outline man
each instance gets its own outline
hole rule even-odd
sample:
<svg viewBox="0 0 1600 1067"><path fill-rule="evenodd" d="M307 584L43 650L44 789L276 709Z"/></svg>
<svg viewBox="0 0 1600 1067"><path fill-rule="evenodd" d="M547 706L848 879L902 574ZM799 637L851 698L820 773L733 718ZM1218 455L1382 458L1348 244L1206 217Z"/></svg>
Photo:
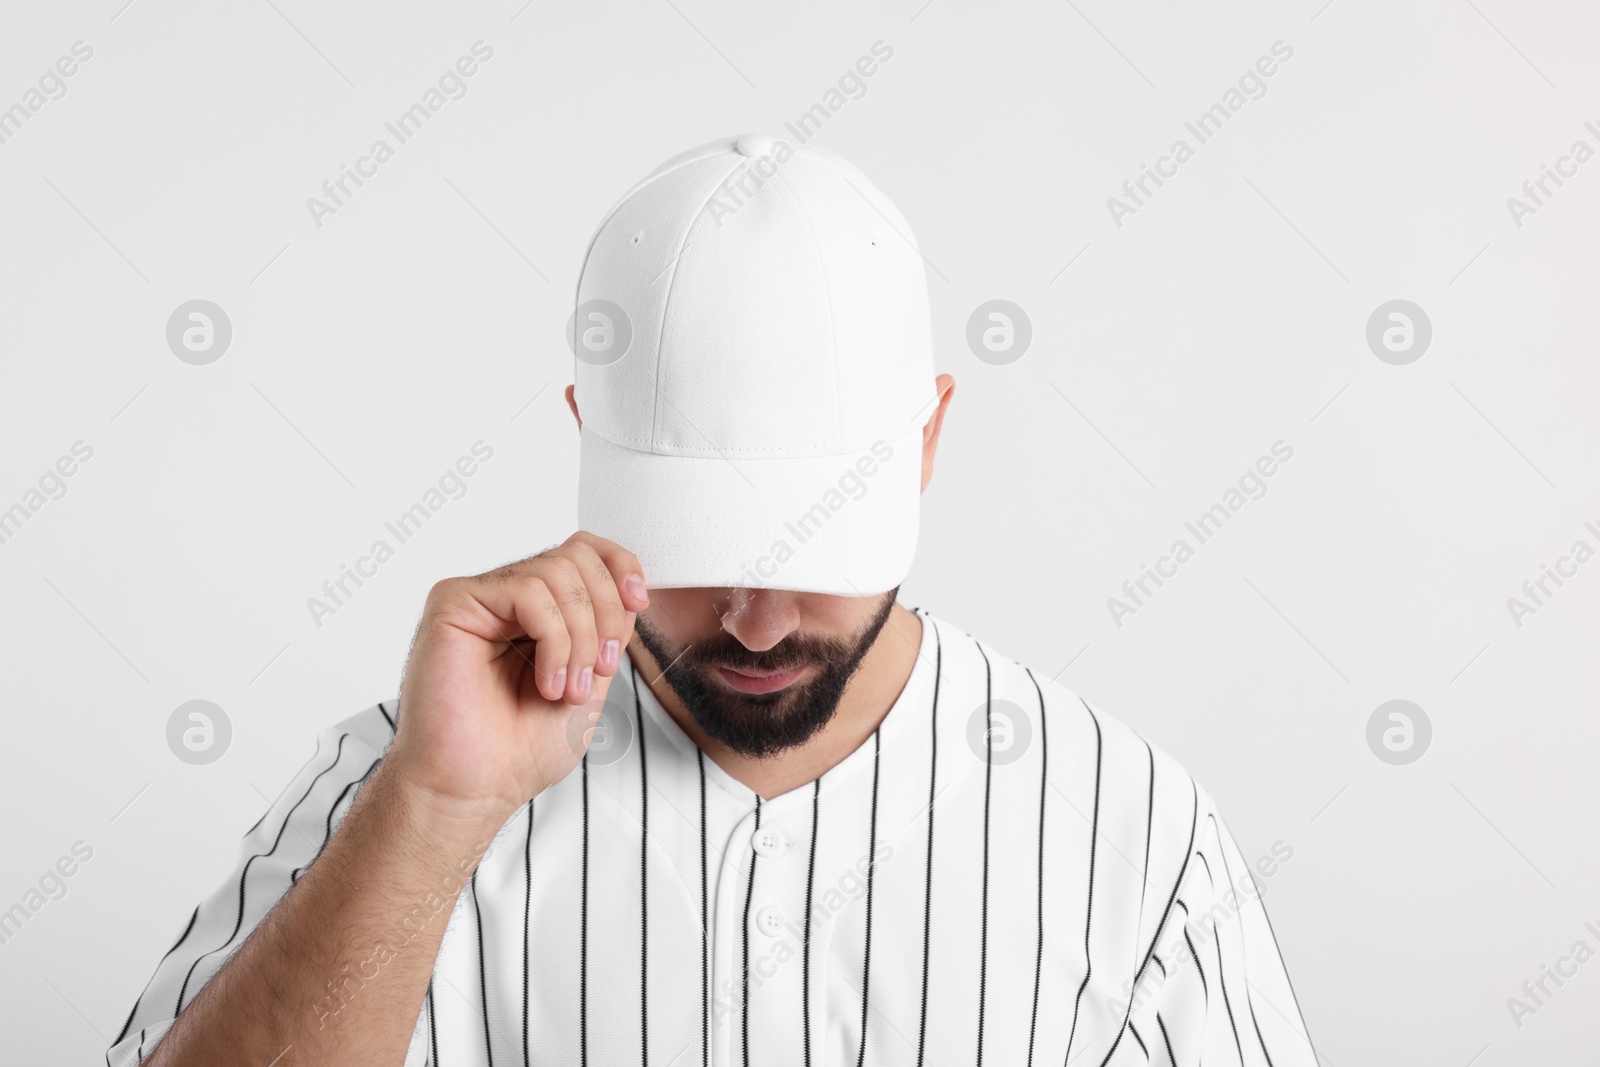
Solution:
<svg viewBox="0 0 1600 1067"><path fill-rule="evenodd" d="M398 696L325 730L312 759L245 839L237 872L198 908L138 1001L108 1056L108 1063L823 1065L984 1063L1313 1065L1315 1061L1254 880L1284 854L1246 862L1206 794L1173 761L1101 712L946 622L895 602L915 552L920 492L927 486L954 382L932 371L929 305L920 256L901 213L857 170L834 155L753 136L707 145L670 160L627 194L601 225L585 258L570 335L579 363L567 396L581 436L579 534L530 559L431 589Z"/></svg>

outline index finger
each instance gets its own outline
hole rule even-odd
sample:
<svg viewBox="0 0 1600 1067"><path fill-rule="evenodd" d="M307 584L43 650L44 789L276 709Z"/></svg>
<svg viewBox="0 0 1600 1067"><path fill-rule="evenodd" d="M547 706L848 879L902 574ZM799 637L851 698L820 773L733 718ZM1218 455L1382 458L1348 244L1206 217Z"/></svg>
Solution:
<svg viewBox="0 0 1600 1067"><path fill-rule="evenodd" d="M597 553L610 573L622 598L623 605L628 612L637 614L648 606L648 591L643 575L643 569L635 555L615 542L587 531L578 530L567 540L583 543Z"/></svg>

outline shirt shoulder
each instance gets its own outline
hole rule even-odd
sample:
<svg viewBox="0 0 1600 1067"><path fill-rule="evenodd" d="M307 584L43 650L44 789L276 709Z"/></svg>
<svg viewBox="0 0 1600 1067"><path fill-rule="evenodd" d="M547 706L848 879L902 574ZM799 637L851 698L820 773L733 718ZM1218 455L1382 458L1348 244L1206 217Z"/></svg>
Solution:
<svg viewBox="0 0 1600 1067"><path fill-rule="evenodd" d="M397 704L384 700L317 731L311 754L240 841L233 870L198 903L173 945L160 960L107 1054L109 1063L127 1063L148 1053L187 1006L319 855L351 807L356 789L374 771L393 738Z"/></svg>
<svg viewBox="0 0 1600 1067"><path fill-rule="evenodd" d="M1164 886L1177 877L1212 806L1207 793L1174 757L1095 701L1019 661L948 622L921 612L922 619L935 625L942 654L941 681L962 705L972 704L967 743L983 738L984 718L993 744L1006 750L990 758L1006 761L1008 774L1015 767L1031 768L1041 777L1051 805L1065 804L1078 814L1063 826L1069 832L1080 819L1093 827L1099 843L1120 853L1132 864L1143 868L1147 854L1150 883Z"/></svg>

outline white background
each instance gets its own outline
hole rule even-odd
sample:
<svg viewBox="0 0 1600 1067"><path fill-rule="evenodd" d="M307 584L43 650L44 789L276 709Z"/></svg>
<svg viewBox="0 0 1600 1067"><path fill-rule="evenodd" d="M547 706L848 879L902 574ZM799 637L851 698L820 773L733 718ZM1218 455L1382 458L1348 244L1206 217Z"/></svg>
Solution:
<svg viewBox="0 0 1600 1067"><path fill-rule="evenodd" d="M1600 519L1595 419L1600 161L1590 161L1518 228L1505 201L1600 123L1599 16L1590 5L1471 0L1200 4L922 2L753 5L721 0L320 5L295 0L8 3L0 13L0 108L13 104L79 39L94 55L1 151L0 508L12 505L80 438L94 455L0 552L0 661L6 686L0 910L81 839L94 855L0 952L8 1062L96 1061L191 910L234 864L237 841L307 757L316 730L394 693L417 610L430 583L540 550L574 527L576 435L559 394L572 375L562 333L591 229L620 194L667 156L725 134L783 131L880 39L894 54L815 142L855 161L906 213L929 265L937 364L958 382L905 603L922 606L1076 689L1174 754L1216 795L1248 857L1286 841L1294 856L1269 883L1268 902L1311 1032L1326 1064L1578 1064L1592 1052L1600 963L1588 963L1518 1028L1506 1002L1600 922L1594 836L1599 562L1591 562L1518 627L1506 603ZM337 614L314 625L305 603L480 438L495 458ZM1105 603L1280 439L1294 458L1135 615L1115 625ZM468 85L319 229L305 205L480 38L495 50ZM1279 39L1294 56L1120 228L1105 202L1158 155ZM1035 341L1019 362L990 367L966 348L967 316L994 297L1027 309ZM221 762L189 767L166 748L167 716L196 697L224 707L235 735ZM180 363L164 341L167 316L195 297L224 307L235 338L212 366ZM1367 316L1395 297L1425 308L1435 337L1419 362L1389 366L1366 347ZM1420 762L1391 767L1367 748L1368 715L1394 697L1423 706L1435 733Z"/></svg>

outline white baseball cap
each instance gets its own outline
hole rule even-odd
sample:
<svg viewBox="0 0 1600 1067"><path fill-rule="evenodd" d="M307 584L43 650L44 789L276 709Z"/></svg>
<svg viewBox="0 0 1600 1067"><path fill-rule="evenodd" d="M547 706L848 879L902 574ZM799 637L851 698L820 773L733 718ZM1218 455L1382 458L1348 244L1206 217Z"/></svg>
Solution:
<svg viewBox="0 0 1600 1067"><path fill-rule="evenodd" d="M921 255L903 215L856 167L832 153L758 135L714 141L670 159L628 192L598 227L582 267L567 338L576 356L575 399L581 417L578 525L636 553L651 587L760 587L848 595L873 595L897 587L911 568L918 535L922 427L936 407L928 292Z"/></svg>

